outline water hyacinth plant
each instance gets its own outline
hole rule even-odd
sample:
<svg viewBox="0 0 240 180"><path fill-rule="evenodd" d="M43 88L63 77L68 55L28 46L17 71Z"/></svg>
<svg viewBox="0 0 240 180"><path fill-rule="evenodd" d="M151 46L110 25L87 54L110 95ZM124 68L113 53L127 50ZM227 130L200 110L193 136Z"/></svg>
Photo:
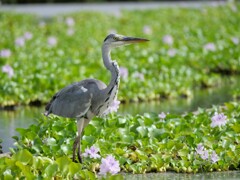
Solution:
<svg viewBox="0 0 240 180"><path fill-rule="evenodd" d="M0 57L7 58L11 56L11 51L8 49L2 49L0 52Z"/></svg>
<svg viewBox="0 0 240 180"><path fill-rule="evenodd" d="M99 153L98 155L99 149L93 146L92 146L89 148L85 149L85 152L83 154L84 157L88 157L96 159L96 158L100 158L100 157Z"/></svg>
<svg viewBox="0 0 240 180"><path fill-rule="evenodd" d="M56 37L50 36L52 37L48 37L48 41L47 39L49 45L51 46L55 46L57 44L57 40Z"/></svg>
<svg viewBox="0 0 240 180"><path fill-rule="evenodd" d="M164 121L159 120L159 114L130 115L124 116L111 114L110 116L101 118L99 117L94 118L86 128L82 140L82 146L84 154L83 160L83 164L76 163L71 161L72 151L72 144L74 140L76 128L76 123L70 119L55 117L48 119L43 116L38 119L38 123L33 125L26 129L16 129L20 133L20 137L15 137L16 143L16 149L11 149L12 157L0 157L0 170L1 178L12 177L52 178L56 177L67 178L76 178L95 179L100 176L108 177L117 173L118 178L124 176L119 172L136 173L161 172L169 171L193 173L217 171L236 170L239 168L240 160L239 154L240 130L240 107L238 103L226 103L224 107L215 107L207 110L199 109L197 113L187 113L183 115L168 114L164 117ZM211 128L211 122L212 115L216 112L226 114L229 116L226 124L220 128ZM164 113L161 113L163 118Z"/></svg>
<svg viewBox="0 0 240 180"><path fill-rule="evenodd" d="M235 103L229 103L224 107L215 107L209 111L199 109L198 113L189 113L181 115L168 114L163 121L159 120L158 114L150 114L131 116L120 116L112 115L106 118L98 118L94 119L86 130L83 139L84 147L83 151L88 152L88 156L84 160L84 166L71 162L71 146L76 129L76 125L73 121L55 117L48 119L39 116L39 122L31 126L27 129L18 129L21 135L19 138L15 137L17 141L16 145L19 149L12 151L15 155L12 157L0 158L1 167L0 174L4 173L4 177L10 176L9 169L14 173L13 177L24 176L19 164L23 164L30 169L28 173L33 173L33 177L78 177L82 177L95 179L99 176L100 170L101 160L111 154L118 161L122 172L139 173L170 171L183 172L200 172L238 169L239 159L238 155L239 137L239 108L239 104ZM215 112L228 114L228 122L223 128L211 128L211 118ZM205 157L195 155L197 147L202 151L206 150ZM91 153L101 157L96 159L90 157ZM12 166L18 161L18 166ZM41 169L42 166L49 167L45 169ZM171 163L175 163L174 170ZM163 162L168 163L163 166ZM26 161L28 157L30 161ZM33 164L30 159L33 159ZM90 153L89 149L92 149Z"/></svg>
<svg viewBox="0 0 240 180"><path fill-rule="evenodd" d="M219 160L219 156L215 153L217 152L213 151L211 152L211 156L209 155L209 151L205 149L205 148L202 144L198 144L196 150L197 154L201 156L200 157L204 160L208 160L209 159L213 162L211 163L215 163Z"/></svg>
<svg viewBox="0 0 240 180"><path fill-rule="evenodd" d="M227 117L222 113L218 114L219 113L215 112L213 117L210 119L212 120L211 127L214 127L219 126L219 127L223 126L228 122L226 121Z"/></svg>
<svg viewBox="0 0 240 180"><path fill-rule="evenodd" d="M23 37L18 37L15 41L15 45L21 47L25 45L25 38Z"/></svg>
<svg viewBox="0 0 240 180"><path fill-rule="evenodd" d="M67 17L66 20L66 24L70 27L75 25L75 22L73 18L71 17Z"/></svg>
<svg viewBox="0 0 240 180"><path fill-rule="evenodd" d="M163 42L168 45L172 45L174 41L172 36L170 35L165 35L162 39Z"/></svg>
<svg viewBox="0 0 240 180"><path fill-rule="evenodd" d="M120 78L121 77L123 79L127 79L128 77L128 69L124 67L119 67Z"/></svg>
<svg viewBox="0 0 240 180"><path fill-rule="evenodd" d="M14 71L12 67L9 65L6 65L2 66L2 72L7 74L10 79L14 74Z"/></svg>
<svg viewBox="0 0 240 180"><path fill-rule="evenodd" d="M158 117L163 120L164 119L166 118L166 114L164 112L160 112L162 113L158 114Z"/></svg>
<svg viewBox="0 0 240 180"><path fill-rule="evenodd" d="M207 51L216 51L216 47L214 43L208 43L206 44L205 44L203 48Z"/></svg>
<svg viewBox="0 0 240 180"><path fill-rule="evenodd" d="M112 157L114 156L108 155L106 158L102 159L100 167L100 171L99 174L104 175L106 175L108 173L113 174L113 175L118 173L120 170L119 162L114 159L116 158Z"/></svg>

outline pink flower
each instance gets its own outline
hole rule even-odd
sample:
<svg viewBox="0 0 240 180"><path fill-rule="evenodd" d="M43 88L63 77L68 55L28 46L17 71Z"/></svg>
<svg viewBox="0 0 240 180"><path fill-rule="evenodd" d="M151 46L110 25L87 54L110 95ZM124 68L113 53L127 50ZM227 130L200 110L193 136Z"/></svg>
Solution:
<svg viewBox="0 0 240 180"><path fill-rule="evenodd" d="M128 77L128 69L124 67L120 67L119 69L120 75L120 77L124 78L122 79L127 79Z"/></svg>
<svg viewBox="0 0 240 180"><path fill-rule="evenodd" d="M235 37L232 37L231 40L235 45L238 45L240 41L239 38Z"/></svg>
<svg viewBox="0 0 240 180"><path fill-rule="evenodd" d="M32 33L28 32L27 31L24 35L24 37L27 41L28 40L32 39Z"/></svg>
<svg viewBox="0 0 240 180"><path fill-rule="evenodd" d="M11 56L11 51L8 49L2 49L0 52L0 57L2 57L7 58Z"/></svg>
<svg viewBox="0 0 240 180"><path fill-rule="evenodd" d="M158 113L158 117L161 119L165 119L166 118L166 114L163 112L159 114Z"/></svg>
<svg viewBox="0 0 240 180"><path fill-rule="evenodd" d="M93 146L89 147L91 148L87 148L83 154L84 157L88 157L89 155L90 158L94 158L95 159L100 158L100 157L99 153L98 155L99 149Z"/></svg>
<svg viewBox="0 0 240 180"><path fill-rule="evenodd" d="M25 38L23 37L18 37L15 41L15 43L16 45L21 47L25 45Z"/></svg>
<svg viewBox="0 0 240 180"><path fill-rule="evenodd" d="M213 117L211 118L212 122L211 123L211 127L213 128L217 126L219 127L224 125L228 122L227 121L226 122L227 118L223 113L217 114L219 113L215 112Z"/></svg>
<svg viewBox="0 0 240 180"><path fill-rule="evenodd" d="M209 158L209 154L207 150L205 150L204 149L203 154L200 155L203 160L207 160Z"/></svg>
<svg viewBox="0 0 240 180"><path fill-rule="evenodd" d="M197 155L198 153L203 160L207 160L209 157L209 153L207 149L206 151L204 147L201 143L199 144L198 144L196 149Z"/></svg>
<svg viewBox="0 0 240 180"><path fill-rule="evenodd" d="M173 57L175 56L177 52L176 49L171 48L171 50L170 48L167 52L168 56Z"/></svg>
<svg viewBox="0 0 240 180"><path fill-rule="evenodd" d="M174 41L172 36L170 35L165 35L162 40L163 40L164 43L168 45L172 45Z"/></svg>
<svg viewBox="0 0 240 180"><path fill-rule="evenodd" d="M2 67L2 71L3 73L7 73L10 79L14 74L14 71L12 67L9 65L5 65L3 66Z"/></svg>
<svg viewBox="0 0 240 180"><path fill-rule="evenodd" d="M196 150L197 154L202 155L204 154L204 146L200 143L199 145L198 143Z"/></svg>
<svg viewBox="0 0 240 180"><path fill-rule="evenodd" d="M143 73L135 72L132 76L134 77L132 78L137 78L142 81L144 81L144 74Z"/></svg>
<svg viewBox="0 0 240 180"><path fill-rule="evenodd" d="M57 39L54 37L52 36L48 38L48 44L51 46L55 46L57 43Z"/></svg>
<svg viewBox="0 0 240 180"><path fill-rule="evenodd" d="M113 175L118 173L119 171L120 173L120 167L119 162L115 160L115 159L112 155L108 155L107 157L102 159L101 161L100 170L99 174L104 175L106 175L108 173L113 174Z"/></svg>
<svg viewBox="0 0 240 180"><path fill-rule="evenodd" d="M217 155L215 151L213 151L211 155L211 159L213 163L215 163L219 160L219 156Z"/></svg>
<svg viewBox="0 0 240 180"><path fill-rule="evenodd" d="M204 48L204 50L208 51L212 51L212 52L216 51L216 47L214 43L208 43L206 44L205 44L203 48Z"/></svg>
<svg viewBox="0 0 240 180"><path fill-rule="evenodd" d="M143 33L147 34L148 35L152 34L152 30L150 26L146 25L143 27Z"/></svg>
<svg viewBox="0 0 240 180"><path fill-rule="evenodd" d="M66 24L69 26L74 26L75 24L75 22L73 18L71 17L67 17L66 20Z"/></svg>

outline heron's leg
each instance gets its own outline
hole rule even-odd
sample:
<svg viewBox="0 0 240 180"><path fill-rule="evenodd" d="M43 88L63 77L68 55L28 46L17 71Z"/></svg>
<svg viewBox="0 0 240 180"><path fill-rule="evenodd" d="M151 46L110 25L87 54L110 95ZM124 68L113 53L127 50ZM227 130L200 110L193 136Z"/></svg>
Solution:
<svg viewBox="0 0 240 180"><path fill-rule="evenodd" d="M84 124L83 128L85 128L89 123L91 119L84 119Z"/></svg>
<svg viewBox="0 0 240 180"><path fill-rule="evenodd" d="M79 162L82 163L81 151L80 146L81 148L81 144L79 144L78 149L78 153L77 154Z"/></svg>
<svg viewBox="0 0 240 180"><path fill-rule="evenodd" d="M73 162L77 162L75 161L76 153L76 148L78 147L81 136L79 134L75 139L74 143L73 144L73 160L72 158Z"/></svg>
<svg viewBox="0 0 240 180"><path fill-rule="evenodd" d="M81 143L80 139L81 141L81 136L83 129L84 123L84 119L77 119L77 123L78 135L75 140L73 146L73 161L75 161L76 149L77 145L78 147L78 158L80 163L82 163L81 153L81 149L80 147Z"/></svg>
<svg viewBox="0 0 240 180"><path fill-rule="evenodd" d="M81 122L83 124L79 125L78 123L78 133L79 139L78 144L79 142L78 149L78 153L77 151L78 158L80 163L82 163L81 152L81 147L80 149L81 145L81 137L83 136L81 136L85 127L88 125L91 119L85 119L80 121L83 121L83 123Z"/></svg>

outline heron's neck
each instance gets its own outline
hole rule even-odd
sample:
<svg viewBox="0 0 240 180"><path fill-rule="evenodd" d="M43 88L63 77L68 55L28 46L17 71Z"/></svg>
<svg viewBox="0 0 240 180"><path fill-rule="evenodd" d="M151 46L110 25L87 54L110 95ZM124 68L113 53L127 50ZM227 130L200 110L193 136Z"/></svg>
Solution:
<svg viewBox="0 0 240 180"><path fill-rule="evenodd" d="M111 58L110 53L111 49L108 46L104 45L102 47L102 56L105 67L111 72L111 80L108 86L107 87L107 91L111 91L113 88L113 87L117 85L118 87L120 77L119 73L119 69L118 65L116 61L112 61Z"/></svg>

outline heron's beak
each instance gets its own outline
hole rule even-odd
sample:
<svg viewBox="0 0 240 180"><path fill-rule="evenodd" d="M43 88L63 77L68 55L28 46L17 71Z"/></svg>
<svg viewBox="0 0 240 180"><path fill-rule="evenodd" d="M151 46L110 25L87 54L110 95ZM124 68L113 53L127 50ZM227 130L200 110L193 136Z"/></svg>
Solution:
<svg viewBox="0 0 240 180"><path fill-rule="evenodd" d="M135 43L146 42L150 40L142 38L130 37L124 37L119 41L122 41L128 43Z"/></svg>

